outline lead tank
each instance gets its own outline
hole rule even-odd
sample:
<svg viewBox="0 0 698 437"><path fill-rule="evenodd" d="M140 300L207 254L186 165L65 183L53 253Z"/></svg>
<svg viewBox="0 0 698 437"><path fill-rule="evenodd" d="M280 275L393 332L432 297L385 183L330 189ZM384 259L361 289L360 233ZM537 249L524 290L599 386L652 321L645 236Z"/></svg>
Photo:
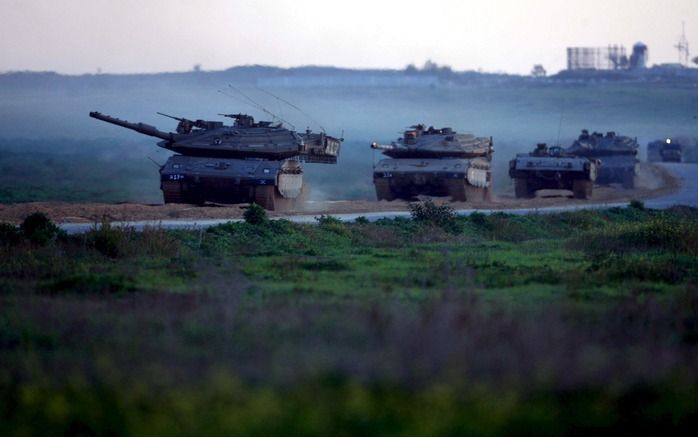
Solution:
<svg viewBox="0 0 698 437"><path fill-rule="evenodd" d="M405 131L402 137L388 145L372 143L371 148L382 151L389 159L382 159L374 166L373 179L378 200L411 199L418 195L449 196L455 201L480 201L489 199L491 184L491 159L493 151L492 138L478 137L471 134L460 134L448 127L437 129L418 124Z"/></svg>
<svg viewBox="0 0 698 437"><path fill-rule="evenodd" d="M596 182L600 184L620 183L625 188L634 188L638 162L637 155L639 145L636 139L626 136L617 135L614 131L604 134L597 132L590 133L583 129L581 134L575 142L567 149L567 153L578 156L599 160L602 164L599 170Z"/></svg>
<svg viewBox="0 0 698 437"><path fill-rule="evenodd" d="M571 155L558 146L548 148L545 143L539 143L533 152L524 154L517 154L515 159L511 160L509 166L509 175L514 180L515 188L515 194L517 198L529 198L534 196L536 191L544 189L562 189L572 191L575 198L586 199L591 197L593 192L593 184L597 177L599 162L593 159Z"/></svg>
<svg viewBox="0 0 698 437"><path fill-rule="evenodd" d="M91 117L161 139L158 146L175 152L160 169L161 186L165 203L189 203L200 204L205 202L236 203L254 202L269 210L299 209L303 204L305 191L301 162L326 163L333 164L337 162L342 140L325 134L308 131L299 134L276 123L264 121L255 122L252 116L245 114L219 114L235 120L231 126L219 121L193 120L161 114L179 121L175 132L164 132L150 125L130 122L96 112L89 112Z"/></svg>

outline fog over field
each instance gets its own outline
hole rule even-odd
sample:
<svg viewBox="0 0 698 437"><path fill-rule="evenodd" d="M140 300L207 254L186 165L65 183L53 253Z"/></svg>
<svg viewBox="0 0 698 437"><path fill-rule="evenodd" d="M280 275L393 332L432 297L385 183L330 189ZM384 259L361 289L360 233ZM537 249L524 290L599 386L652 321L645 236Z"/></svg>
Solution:
<svg viewBox="0 0 698 437"><path fill-rule="evenodd" d="M257 89L258 85L305 110L331 134L345 138L338 166L305 165L305 174L315 199L374 199L370 167L382 156L368 148L371 141L388 142L397 138L406 127L418 123L440 127L446 126L495 139L494 170L495 189L501 193L511 188L506 165L515 153L531 150L537 142L557 143L568 145L582 129L612 131L639 139L643 159L647 142L667 136L698 137L698 89L694 83L640 83L535 81L524 77L488 75L460 84L416 82L408 87L391 79L397 73L375 70L372 77L389 77L381 82L354 78L358 70L344 70L337 80L337 70L325 69L320 72L257 68L233 69L218 73L196 72L177 74L64 76L47 73L7 74L0 76L0 121L0 163L4 168L0 180L4 193L34 187L15 199L5 196L2 201L61 200L123 201L161 203L157 168L149 159L163 164L170 152L156 147L156 139L89 118L87 113L94 110L124 119L152 124L163 130L173 131L177 122L157 115L157 111L192 119L224 120L216 114L246 112L263 121L272 117L247 103L230 85L234 86L274 113L303 130L307 127L320 130L317 122ZM70 195L71 187L83 192L90 185L85 195Z"/></svg>

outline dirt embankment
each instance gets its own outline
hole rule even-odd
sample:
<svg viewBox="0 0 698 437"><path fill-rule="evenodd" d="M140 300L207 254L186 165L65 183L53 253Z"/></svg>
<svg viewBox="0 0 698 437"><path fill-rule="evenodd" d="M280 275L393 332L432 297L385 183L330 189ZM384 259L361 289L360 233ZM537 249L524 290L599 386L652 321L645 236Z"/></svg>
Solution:
<svg viewBox="0 0 698 437"><path fill-rule="evenodd" d="M216 219L241 218L246 205L218 206L199 206L180 204L152 205L126 203L122 204L76 204L60 202L36 202L32 203L10 204L0 205L0 222L19 223L28 215L34 212L42 212L58 223L91 223L103 220L116 221ZM678 182L663 168L649 164L641 163L635 189L624 189L618 185L608 186L595 186L592 198L588 200L581 200L564 197L565 192L545 193L554 197L537 197L533 199L516 199L511 192L497 193L490 202L451 202L451 206L456 209L476 208L487 209L530 208L593 203L609 203L656 197L671 193L678 188ZM270 212L271 216L295 214L334 214L408 210L408 202L402 201L309 201L303 211L287 212Z"/></svg>

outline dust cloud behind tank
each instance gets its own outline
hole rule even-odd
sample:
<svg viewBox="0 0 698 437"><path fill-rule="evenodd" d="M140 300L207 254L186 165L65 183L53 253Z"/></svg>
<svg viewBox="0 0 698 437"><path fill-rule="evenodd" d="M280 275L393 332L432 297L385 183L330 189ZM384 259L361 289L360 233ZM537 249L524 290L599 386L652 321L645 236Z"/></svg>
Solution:
<svg viewBox="0 0 698 437"><path fill-rule="evenodd" d="M601 163L596 182L602 184L620 183L625 188L634 188L638 162L637 156L639 144L635 138L618 135L614 132L609 132L605 134L594 132L590 134L587 130L583 130L577 140L567 149L567 153L577 156L598 159Z"/></svg>
<svg viewBox="0 0 698 437"><path fill-rule="evenodd" d="M160 169L161 183L165 203L191 203L200 204L205 202L236 203L254 202L270 210L300 209L307 193L303 180L302 162L335 164L339 155L342 139L308 130L300 134L277 123L262 121L256 122L252 116L245 114L219 114L234 120L234 125L226 125L221 121L192 120L160 114L178 121L176 132L165 132L147 124L130 122L96 112L90 112L91 117L161 139L157 146L176 152Z"/></svg>
<svg viewBox="0 0 698 437"><path fill-rule="evenodd" d="M478 137L471 134L459 134L449 127L437 129L418 124L405 131L402 137L388 145L374 143L370 146L376 150L380 150L390 159L383 159L373 166L373 179L378 200L412 199L419 195L438 196L449 196L455 201L478 201L489 200L491 185L491 162L493 150L492 138Z"/></svg>
<svg viewBox="0 0 698 437"><path fill-rule="evenodd" d="M515 194L517 198L529 198L535 196L536 191L545 189L562 190L572 191L575 198L586 199L591 197L593 192L593 184L597 177L599 163L596 159L573 155L560 147L549 147L544 143L540 143L533 152L524 154L517 154L515 159L511 160L509 166L509 175L514 180L515 188Z"/></svg>

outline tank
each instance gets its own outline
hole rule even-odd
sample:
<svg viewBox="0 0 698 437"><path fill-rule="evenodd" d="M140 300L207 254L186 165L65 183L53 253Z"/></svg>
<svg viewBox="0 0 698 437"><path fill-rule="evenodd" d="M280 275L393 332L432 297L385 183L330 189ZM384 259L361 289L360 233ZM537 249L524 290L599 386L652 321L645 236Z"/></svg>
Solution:
<svg viewBox="0 0 698 437"><path fill-rule="evenodd" d="M614 132L609 132L605 134L594 132L590 134L587 130L583 130L577 140L565 151L570 154L599 160L602 165L599 170L596 182L602 184L620 183L625 188L634 188L638 162L637 155L639 145L636 139L630 137L618 135Z"/></svg>
<svg viewBox="0 0 698 437"><path fill-rule="evenodd" d="M515 188L515 194L517 198L529 198L534 196L536 191L544 189L562 189L572 191L575 198L586 199L592 196L593 184L597 177L599 163L596 159L571 155L559 147L549 147L544 143L540 143L533 152L525 154L517 154L515 159L511 160L509 166L509 175L514 180Z"/></svg>
<svg viewBox="0 0 698 437"><path fill-rule="evenodd" d="M681 142L671 138L665 138L667 139L654 141L648 144L647 152L648 162L682 162L683 148Z"/></svg>
<svg viewBox="0 0 698 437"><path fill-rule="evenodd" d="M254 202L269 210L300 209L308 189L304 186L301 162L326 163L333 164L337 162L342 140L325 134L308 130L300 134L284 127L278 123L263 121L256 122L252 116L245 114L219 114L235 120L231 126L219 121L193 120L160 114L179 121L175 132L165 132L145 123L133 123L96 112L89 112L91 117L160 139L158 146L176 153L160 169L161 186L165 203L186 203L201 204L207 202L230 203L241 203Z"/></svg>
<svg viewBox="0 0 698 437"><path fill-rule="evenodd" d="M402 137L388 145L372 143L371 147L375 150L380 150L389 158L380 160L373 168L373 179L378 200L413 199L418 195L441 196L450 196L453 201L480 201L489 199L491 186L491 159L493 151L492 138L478 137L471 134L460 134L448 127L437 129L418 124L405 131Z"/></svg>

